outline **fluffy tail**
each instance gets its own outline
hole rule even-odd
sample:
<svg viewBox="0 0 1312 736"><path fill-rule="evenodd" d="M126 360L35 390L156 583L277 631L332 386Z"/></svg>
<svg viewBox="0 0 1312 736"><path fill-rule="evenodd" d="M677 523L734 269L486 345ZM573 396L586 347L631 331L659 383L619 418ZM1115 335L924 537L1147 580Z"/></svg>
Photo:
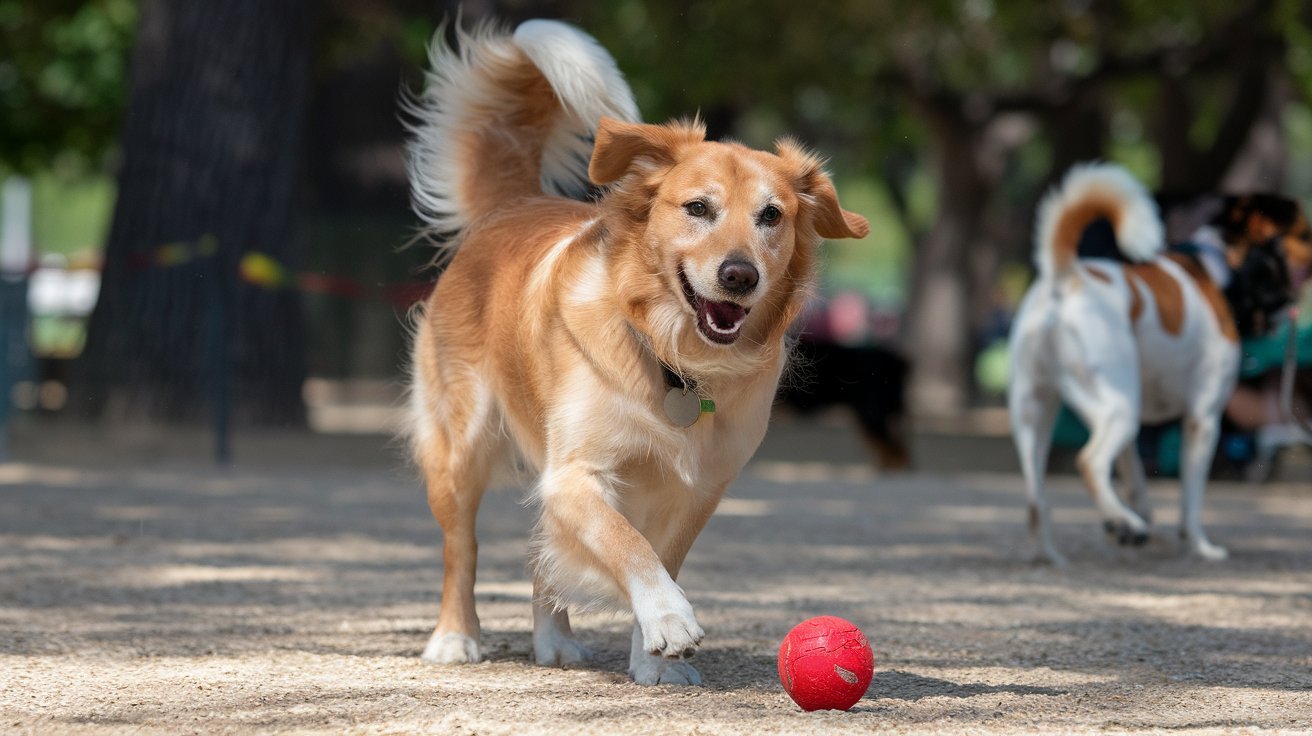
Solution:
<svg viewBox="0 0 1312 736"><path fill-rule="evenodd" d="M521 24L512 35L485 24L467 32L457 26L458 51L445 44L445 25L435 32L429 51L431 67L422 93L402 103L413 120L409 125L408 168L414 209L440 239L454 239L466 225L510 199L546 193L578 198L588 191L587 169L599 120L604 116L635 122L639 118L632 93L611 56L592 38L569 24L535 19Z"/></svg>
<svg viewBox="0 0 1312 736"><path fill-rule="evenodd" d="M1104 217L1112 226L1119 251L1132 261L1150 260L1163 249L1164 231L1156 203L1141 183L1119 165L1101 163L1087 163L1075 166L1067 174L1061 184L1046 195L1038 210L1034 257L1041 279L1067 274L1076 260L1079 242L1086 228Z"/></svg>

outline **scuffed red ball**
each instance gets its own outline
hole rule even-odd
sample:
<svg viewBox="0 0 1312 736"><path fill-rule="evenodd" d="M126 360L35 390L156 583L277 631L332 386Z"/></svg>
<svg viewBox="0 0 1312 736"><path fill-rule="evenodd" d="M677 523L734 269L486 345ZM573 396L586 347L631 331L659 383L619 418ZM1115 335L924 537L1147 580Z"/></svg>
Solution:
<svg viewBox="0 0 1312 736"><path fill-rule="evenodd" d="M778 671L784 690L803 710L810 711L825 709L847 710L863 697L873 677L874 660L872 650L866 637L856 625L842 618L831 616L818 616L803 622L794 627L781 642L778 658Z"/></svg>

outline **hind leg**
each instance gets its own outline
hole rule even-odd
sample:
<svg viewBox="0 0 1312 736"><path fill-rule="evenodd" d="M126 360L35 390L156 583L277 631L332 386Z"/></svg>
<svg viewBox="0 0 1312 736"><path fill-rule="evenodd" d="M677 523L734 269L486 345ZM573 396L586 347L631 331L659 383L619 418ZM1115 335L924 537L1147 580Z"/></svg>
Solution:
<svg viewBox="0 0 1312 736"><path fill-rule="evenodd" d="M1226 549L1210 542L1202 526L1201 516L1204 493L1219 434L1219 419L1215 414L1187 417L1183 423L1181 475L1182 490L1180 536L1192 554L1207 560L1224 560L1229 556Z"/></svg>
<svg viewBox="0 0 1312 736"><path fill-rule="evenodd" d="M1034 387L1017 385L1009 393L1009 407L1013 434L1028 496L1029 531L1036 546L1036 559L1060 566L1068 565L1067 561L1057 550L1052 540L1050 510L1043 493L1043 483L1054 426L1060 405L1056 392L1044 392Z"/></svg>
<svg viewBox="0 0 1312 736"><path fill-rule="evenodd" d="M425 382L421 370L414 387L416 423L415 454L425 477L429 507L443 531L443 584L438 623L421 657L425 661L444 664L478 662L481 658L480 633L474 598L477 549L475 526L477 512L489 478L492 458L499 443L493 430L491 391L472 375L439 387L434 381Z"/></svg>
<svg viewBox="0 0 1312 736"><path fill-rule="evenodd" d="M1131 509L1147 523L1151 525L1152 515L1151 503L1148 497L1146 476L1140 456L1134 442L1130 442L1117 458L1116 463L1116 469L1122 481L1125 485L1126 499Z"/></svg>
<svg viewBox="0 0 1312 736"><path fill-rule="evenodd" d="M1075 406L1091 429L1091 437L1077 455L1077 465L1088 489L1103 518L1106 531L1120 543L1139 545L1147 541L1148 525L1139 515L1125 506L1117 495L1111 482L1111 473L1113 461L1126 450L1133 451L1132 443L1138 431L1138 413L1124 397L1109 391L1098 392L1102 399L1096 402L1083 399Z"/></svg>

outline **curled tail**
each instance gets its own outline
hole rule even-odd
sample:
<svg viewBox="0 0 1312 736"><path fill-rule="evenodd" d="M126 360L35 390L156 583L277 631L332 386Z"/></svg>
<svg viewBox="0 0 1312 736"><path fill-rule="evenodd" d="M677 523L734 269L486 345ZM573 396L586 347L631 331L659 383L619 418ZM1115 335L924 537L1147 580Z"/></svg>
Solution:
<svg viewBox="0 0 1312 736"><path fill-rule="evenodd" d="M512 35L486 24L469 31L457 28L458 51L445 43L445 25L434 34L429 53L431 66L423 91L402 104L409 116L408 170L414 210L439 237L452 240L465 226L511 199L548 193L580 198L588 189L587 169L596 128L603 115L633 122L639 118L632 93L611 56L592 38L569 24L535 19L521 24Z"/></svg>
<svg viewBox="0 0 1312 736"><path fill-rule="evenodd" d="M1133 261L1150 260L1162 251L1164 231L1156 203L1141 183L1119 165L1101 163L1086 163L1073 167L1060 184L1046 195L1038 209L1034 258L1041 279L1067 274L1075 262L1081 237L1088 226L1101 219L1108 220L1114 232L1117 247L1124 256Z"/></svg>

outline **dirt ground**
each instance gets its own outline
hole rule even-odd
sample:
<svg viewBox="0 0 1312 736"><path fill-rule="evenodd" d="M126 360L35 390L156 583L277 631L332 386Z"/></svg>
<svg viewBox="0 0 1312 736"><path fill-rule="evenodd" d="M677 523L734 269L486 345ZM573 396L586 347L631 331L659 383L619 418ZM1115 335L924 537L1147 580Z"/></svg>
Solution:
<svg viewBox="0 0 1312 736"><path fill-rule="evenodd" d="M1173 535L1178 501L1172 481L1154 485L1158 524L1147 548L1124 552L1105 543L1088 499L1071 476L1052 482L1060 545L1074 563L1066 572L1028 563L1022 485L1012 472L945 472L960 465L950 442L935 449L922 473L879 478L856 454L842 458L829 434L802 426L773 436L699 540L681 578L708 636L696 659L706 687L637 687L625 677L629 622L611 614L578 617L574 628L599 656L586 667L564 670L533 666L524 551L532 516L514 490L489 495L482 515L479 602L488 660L473 666L436 667L417 658L438 612L440 535L419 486L381 438L243 437L233 469L216 469L198 453L176 452L179 440L133 445L121 437L86 438L19 437L14 464L0 465L0 733L679 733L722 734L858 732L923 733L1086 732L1312 732L1312 486L1305 477L1261 487L1215 482L1204 513L1214 541L1229 546L1232 560L1212 565L1179 557ZM782 692L775 673L776 646L792 624L824 612L857 622L873 641L877 669L871 689L851 712L802 713ZM803 461L807 441L822 449L823 462ZM1008 464L1007 446L994 443L992 462Z"/></svg>

